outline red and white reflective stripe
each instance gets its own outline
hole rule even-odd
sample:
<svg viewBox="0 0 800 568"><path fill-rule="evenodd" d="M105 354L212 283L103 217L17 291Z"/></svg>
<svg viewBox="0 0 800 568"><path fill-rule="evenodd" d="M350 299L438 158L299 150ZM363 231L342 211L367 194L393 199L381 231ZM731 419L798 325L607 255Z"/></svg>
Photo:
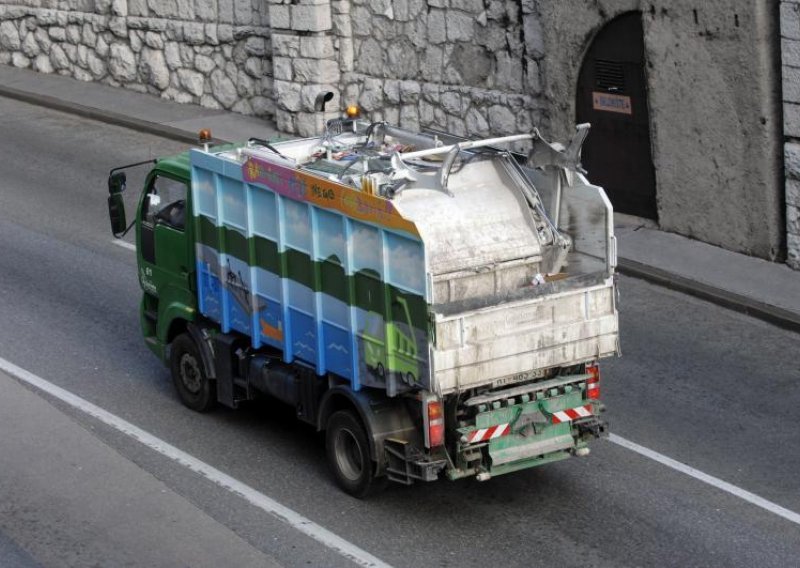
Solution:
<svg viewBox="0 0 800 568"><path fill-rule="evenodd" d="M553 424L559 424L563 422L568 422L580 418L584 418L592 415L592 408L590 404L553 413L552 420Z"/></svg>
<svg viewBox="0 0 800 568"><path fill-rule="evenodd" d="M504 424L496 425L488 428L476 430L467 434L467 442L471 443L494 439L506 435L510 433L510 426L509 422Z"/></svg>

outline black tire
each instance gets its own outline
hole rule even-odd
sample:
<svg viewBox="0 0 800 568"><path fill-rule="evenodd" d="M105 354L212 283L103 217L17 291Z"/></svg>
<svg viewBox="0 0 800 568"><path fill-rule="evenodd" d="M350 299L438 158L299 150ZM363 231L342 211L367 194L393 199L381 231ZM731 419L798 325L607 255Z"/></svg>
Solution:
<svg viewBox="0 0 800 568"><path fill-rule="evenodd" d="M212 409L216 404L216 384L207 377L199 350L191 336L187 333L183 333L173 340L170 351L170 367L173 381L181 401L185 406L198 412L206 412Z"/></svg>
<svg viewBox="0 0 800 568"><path fill-rule="evenodd" d="M344 410L333 413L327 422L326 435L326 451L330 467L337 483L342 490L351 495L358 498L364 498L385 487L386 477L376 478L374 474L376 467L370 456L369 446L364 428L358 418L353 412Z"/></svg>

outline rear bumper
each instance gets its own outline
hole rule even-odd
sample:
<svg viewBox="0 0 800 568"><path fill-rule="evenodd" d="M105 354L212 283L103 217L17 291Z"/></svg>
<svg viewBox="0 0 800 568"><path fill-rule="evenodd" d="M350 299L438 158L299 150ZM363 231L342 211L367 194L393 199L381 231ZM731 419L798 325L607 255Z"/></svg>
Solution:
<svg viewBox="0 0 800 568"><path fill-rule="evenodd" d="M452 464L447 470L447 478L454 479L475 476L480 480L486 480L492 477L554 462L576 455L587 455L589 443L596 439L608 436L608 423L595 414L562 426L557 432L548 430L538 435L528 435L527 440L519 440L520 436L527 437L523 434L517 434L515 439L502 443L495 441L461 447L456 461L461 467Z"/></svg>

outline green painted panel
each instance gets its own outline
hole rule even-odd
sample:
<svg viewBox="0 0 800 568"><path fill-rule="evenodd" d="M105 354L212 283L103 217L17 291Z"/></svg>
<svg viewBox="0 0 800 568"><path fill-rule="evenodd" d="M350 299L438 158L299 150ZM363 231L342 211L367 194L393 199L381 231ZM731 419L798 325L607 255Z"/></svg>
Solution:
<svg viewBox="0 0 800 568"><path fill-rule="evenodd" d="M223 252L247 263L249 263L249 249L247 237L238 230L232 228L226 227L223 229L224 233L224 245Z"/></svg>
<svg viewBox="0 0 800 568"><path fill-rule="evenodd" d="M256 266L274 274L280 274L281 259L278 250L277 243L259 236L253 238L255 261Z"/></svg>
<svg viewBox="0 0 800 568"><path fill-rule="evenodd" d="M205 216L201 215L196 217L197 221L198 231L197 240L202 244L217 250L219 250L219 238L218 229L212 220Z"/></svg>
<svg viewBox="0 0 800 568"><path fill-rule="evenodd" d="M315 291L314 267L310 257L305 253L292 249L287 249L284 254L286 257L286 264L287 270L286 277L307 287Z"/></svg>
<svg viewBox="0 0 800 568"><path fill-rule="evenodd" d="M349 282L344 267L340 264L330 259L317 264L320 264L320 290L329 295L345 303L349 303Z"/></svg>

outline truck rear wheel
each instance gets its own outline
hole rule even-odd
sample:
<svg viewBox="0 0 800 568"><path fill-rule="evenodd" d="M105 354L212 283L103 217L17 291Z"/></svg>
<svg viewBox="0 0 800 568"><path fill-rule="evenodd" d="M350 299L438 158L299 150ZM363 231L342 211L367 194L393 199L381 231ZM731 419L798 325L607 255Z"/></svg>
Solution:
<svg viewBox="0 0 800 568"><path fill-rule="evenodd" d="M327 422L326 437L326 450L329 463L337 483L345 492L358 498L363 498L385 487L386 478L376 478L374 474L375 470L375 465L371 458L366 433L359 419L350 411L342 410L332 414Z"/></svg>
<svg viewBox="0 0 800 568"><path fill-rule="evenodd" d="M191 336L187 333L183 333L173 340L170 351L170 365L173 381L181 401L186 407L199 412L205 412L211 410L216 405L216 391L215 384L207 377L199 350Z"/></svg>

